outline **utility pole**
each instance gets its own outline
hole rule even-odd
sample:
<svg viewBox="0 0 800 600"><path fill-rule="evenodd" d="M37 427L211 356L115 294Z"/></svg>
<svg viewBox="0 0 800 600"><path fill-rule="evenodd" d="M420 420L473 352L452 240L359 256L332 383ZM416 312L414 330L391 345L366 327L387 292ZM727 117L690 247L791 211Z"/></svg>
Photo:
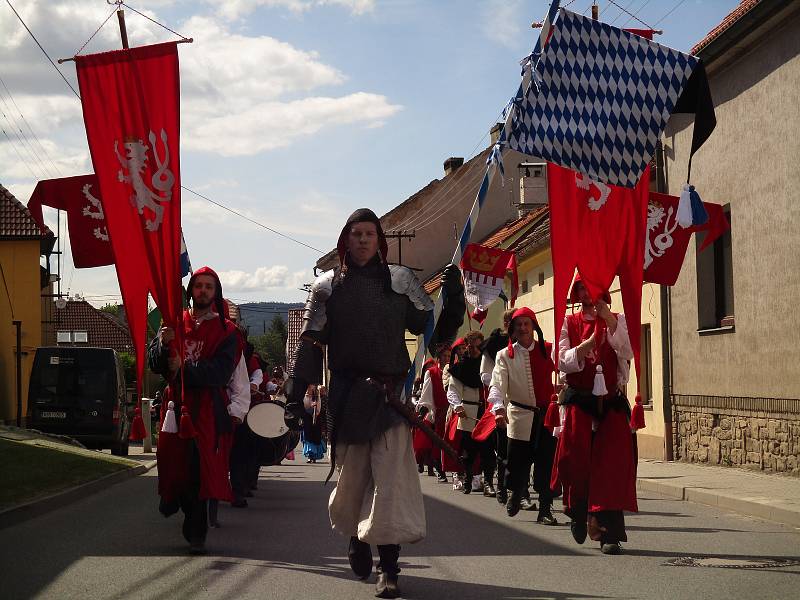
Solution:
<svg viewBox="0 0 800 600"><path fill-rule="evenodd" d="M402 242L404 238L410 240L415 238L415 230L406 231L402 230L386 233L385 236L388 239L398 239L398 264L402 265ZM387 260L388 260L388 257L383 257Z"/></svg>

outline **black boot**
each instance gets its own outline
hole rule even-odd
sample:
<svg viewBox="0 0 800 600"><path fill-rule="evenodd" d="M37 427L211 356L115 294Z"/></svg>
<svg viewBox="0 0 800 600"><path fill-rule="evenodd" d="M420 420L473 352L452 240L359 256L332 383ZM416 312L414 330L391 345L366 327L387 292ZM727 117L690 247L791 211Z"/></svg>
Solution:
<svg viewBox="0 0 800 600"><path fill-rule="evenodd" d="M506 507L507 512L508 516L513 517L519 512L521 499L519 494L512 490L509 495Z"/></svg>
<svg viewBox="0 0 800 600"><path fill-rule="evenodd" d="M352 570L359 579L366 579L372 573L373 559L370 545L353 536L350 539L348 551L348 559Z"/></svg>
<svg viewBox="0 0 800 600"><path fill-rule="evenodd" d="M396 544L390 544L388 545L379 545L378 548L380 559L378 566L378 577L375 596L381 598L396 598L400 596L400 591L398 587L398 574L400 571L398 564L400 546Z"/></svg>
<svg viewBox="0 0 800 600"><path fill-rule="evenodd" d="M484 490L483 492L484 496L489 497L496 497L497 492L491 482L489 482L484 484Z"/></svg>
<svg viewBox="0 0 800 600"><path fill-rule="evenodd" d="M502 505L506 504L508 500L508 493L506 489L498 483L498 488L496 492L496 498L498 502Z"/></svg>
<svg viewBox="0 0 800 600"><path fill-rule="evenodd" d="M537 518L537 523L550 526L558 525L558 522L552 514L550 505L541 504L540 500L540 507L539 512Z"/></svg>
<svg viewBox="0 0 800 600"><path fill-rule="evenodd" d="M571 533L574 539L578 544L582 544L585 542L587 535L587 525L585 521L580 521L572 520L570 524Z"/></svg>
<svg viewBox="0 0 800 600"><path fill-rule="evenodd" d="M472 490L472 474L469 472L467 472L464 481L464 485L461 491L465 494L470 494Z"/></svg>

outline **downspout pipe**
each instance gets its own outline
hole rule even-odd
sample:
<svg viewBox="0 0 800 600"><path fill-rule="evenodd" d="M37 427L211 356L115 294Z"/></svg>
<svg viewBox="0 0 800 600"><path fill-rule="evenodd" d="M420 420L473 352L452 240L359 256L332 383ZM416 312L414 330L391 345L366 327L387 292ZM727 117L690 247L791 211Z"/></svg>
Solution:
<svg viewBox="0 0 800 600"><path fill-rule="evenodd" d="M671 319L671 296L669 286L660 285L660 316L661 338L662 372L662 398L664 429L664 457L666 461L674 461L673 438L673 415L671 397L672 374L671 355L671 340L672 336ZM667 193L667 185L666 166L663 146L660 140L656 147L656 187L658 192Z"/></svg>

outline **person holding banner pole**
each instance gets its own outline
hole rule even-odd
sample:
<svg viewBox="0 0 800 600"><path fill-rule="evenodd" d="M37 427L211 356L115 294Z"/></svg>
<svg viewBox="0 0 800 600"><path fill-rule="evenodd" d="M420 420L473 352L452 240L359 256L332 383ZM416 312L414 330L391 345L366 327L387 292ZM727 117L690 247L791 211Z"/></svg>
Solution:
<svg viewBox="0 0 800 600"><path fill-rule="evenodd" d="M228 387L241 354L241 347L235 325L224 317L224 304L220 279L212 269L204 267L194 272L186 289L193 307L184 311L182 327L183 349L174 348L176 334L172 328L162 327L148 348L148 361L151 371L166 377L169 383L162 407L162 426L157 451L160 503L159 510L166 518L180 510L184 511L183 536L189 543L191 554L206 554L205 543L208 525L208 499L233 501L228 474L233 425L241 421L241 414L232 414Z"/></svg>
<svg viewBox="0 0 800 600"><path fill-rule="evenodd" d="M581 304L581 311L566 317L560 334L558 353L560 370L567 384L560 401L560 433L551 484L554 489L559 483L563 486L565 514L571 518L571 532L577 543L582 544L588 535L593 541L599 541L603 554L621 554L620 542L627 541L623 510L637 512L636 485L636 438L630 423L631 410L624 392L629 376L629 362L634 356L624 314L612 313L609 307L610 295L607 291L593 299L578 274L573 285L570 301Z"/></svg>

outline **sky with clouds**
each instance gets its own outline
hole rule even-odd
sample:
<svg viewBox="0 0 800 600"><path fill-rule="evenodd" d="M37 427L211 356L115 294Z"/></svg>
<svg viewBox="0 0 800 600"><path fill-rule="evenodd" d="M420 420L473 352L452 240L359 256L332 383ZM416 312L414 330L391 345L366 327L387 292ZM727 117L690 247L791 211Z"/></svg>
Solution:
<svg viewBox="0 0 800 600"><path fill-rule="evenodd" d="M196 41L179 47L181 76L181 173L183 185L325 253L333 247L342 223L354 209L366 205L381 215L443 173L442 162L449 156L472 157L488 145L488 132L519 83L519 60L530 52L537 33L529 24L542 19L550 3L543 0L131 0L131 6ZM0 127L0 182L25 204L37 180L92 172L79 103L5 3L0 3ZM209 265L220 271L226 295L238 301L301 301L305 295L298 288L313 279L312 266L321 253L282 238L185 191L182 197L183 226L192 266ZM11 0L14 6L53 59L73 55L113 10L104 0ZM620 0L617 4L664 32L659 42L686 52L739 3L735 0ZM63 269L63 291L82 294L95 304L120 300L114 268L73 269L67 238ZM175 39L173 35L131 11L125 13L131 46ZM84 54L120 48L116 19L112 17L84 50ZM619 26L640 27L611 2L600 1L600 19ZM570 10L588 13L591 0L566 0ZM60 69L77 90L74 63L65 63ZM45 208L46 221L55 229L55 210Z"/></svg>

